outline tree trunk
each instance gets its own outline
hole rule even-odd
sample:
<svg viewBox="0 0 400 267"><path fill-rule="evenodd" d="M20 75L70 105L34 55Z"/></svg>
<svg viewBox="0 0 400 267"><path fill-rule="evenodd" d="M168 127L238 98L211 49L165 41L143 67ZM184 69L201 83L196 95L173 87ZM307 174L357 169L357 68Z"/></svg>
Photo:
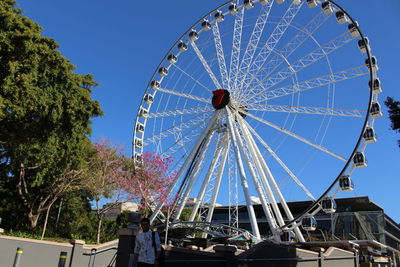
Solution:
<svg viewBox="0 0 400 267"><path fill-rule="evenodd" d="M102 214L100 217L99 215L98 221L97 234L96 239L96 243L98 244L100 243L101 229L103 217Z"/></svg>
<svg viewBox="0 0 400 267"><path fill-rule="evenodd" d="M58 228L59 218L60 220L60 215L62 207L63 202L63 198L62 197L59 205L59 206L56 222L56 226L55 224L56 229Z"/></svg>
<svg viewBox="0 0 400 267"><path fill-rule="evenodd" d="M103 217L102 211L100 211L99 203L99 199L96 199L96 211L98 219L97 231L96 236L96 243L99 244L100 242L101 229Z"/></svg>
<svg viewBox="0 0 400 267"><path fill-rule="evenodd" d="M55 201L56 200L52 201L48 207L46 212L45 221L43 227L43 229L41 239L42 241L45 235L48 219L50 210Z"/></svg>
<svg viewBox="0 0 400 267"><path fill-rule="evenodd" d="M38 222L39 216L41 214L38 214L34 215L31 210L28 214L28 217L30 222L31 228L32 230L36 228Z"/></svg>

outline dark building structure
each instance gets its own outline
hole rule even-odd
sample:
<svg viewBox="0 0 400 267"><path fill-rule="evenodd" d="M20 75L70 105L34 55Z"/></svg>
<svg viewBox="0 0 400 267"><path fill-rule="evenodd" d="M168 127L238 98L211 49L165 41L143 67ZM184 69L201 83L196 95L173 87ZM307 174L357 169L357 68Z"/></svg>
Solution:
<svg viewBox="0 0 400 267"><path fill-rule="evenodd" d="M353 198L342 198L334 199L337 205L337 209L335 213L324 213L322 210L315 215L317 222L317 229L312 232L306 232L302 230L304 236L307 241L328 241L351 240L362 245L365 249L365 253L377 255L395 254L399 255L400 251L400 227L397 223L384 213L384 209L372 201L367 197L355 197ZM269 236L269 226L262 209L261 205L253 205L256 215L261 235ZM229 224L229 218L232 217L227 207L217 207L214 212L212 221L216 223ZM251 230L250 223L247 213L246 206L238 206L239 227L244 229ZM289 207L295 217L311 205L311 201L299 201L297 202L288 202Z"/></svg>

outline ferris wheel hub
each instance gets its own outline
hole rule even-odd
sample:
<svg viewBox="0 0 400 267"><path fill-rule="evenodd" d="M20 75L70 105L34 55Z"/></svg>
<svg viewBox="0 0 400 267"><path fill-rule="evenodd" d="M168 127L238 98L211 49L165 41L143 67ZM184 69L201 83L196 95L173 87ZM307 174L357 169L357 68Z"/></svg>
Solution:
<svg viewBox="0 0 400 267"><path fill-rule="evenodd" d="M228 90L224 89L219 89L214 91L213 92L212 103L213 107L217 110L221 109L228 105L230 101L230 94Z"/></svg>

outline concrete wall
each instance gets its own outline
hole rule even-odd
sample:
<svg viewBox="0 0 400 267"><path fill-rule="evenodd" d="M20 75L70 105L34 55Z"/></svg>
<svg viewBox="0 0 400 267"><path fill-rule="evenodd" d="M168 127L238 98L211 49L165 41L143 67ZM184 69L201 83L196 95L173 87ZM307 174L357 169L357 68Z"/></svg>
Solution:
<svg viewBox="0 0 400 267"><path fill-rule="evenodd" d="M223 266L227 267L239 266L244 267L257 266L292 267L290 266L303 267L358 267L357 255L353 252L333 247L327 249L317 248L313 251L290 246L279 245L267 242L261 242L250 249L246 251L237 251L231 247L220 246L218 250L214 247L212 251L203 251L172 247L166 247L165 267L194 266L199 266L216 267ZM4 236L0 236L0 266L13 266L17 248L22 248L23 250L19 267L53 267L58 266L61 251L67 252L67 258L65 267L106 267L111 261L117 250L113 249L118 245L118 241L111 242L97 246L90 246L79 240L72 240L70 244L44 241ZM97 256L92 252L98 252ZM115 263L111 265L115 267Z"/></svg>
<svg viewBox="0 0 400 267"><path fill-rule="evenodd" d="M116 252L116 249L110 249L117 246L117 241L114 241L96 246L89 246L85 245L84 241L78 240L71 240L71 243L61 243L14 237L4 236L0 236L0 266L13 266L17 248L22 248L23 253L21 255L19 267L51 267L58 266L61 252L67 252L67 257L65 267L79 267L92 265L94 259L95 262L93 266L98 267L104 267L109 263ZM101 252L95 255L90 256L91 252L96 252L94 251Z"/></svg>
<svg viewBox="0 0 400 267"><path fill-rule="evenodd" d="M314 251L287 246L282 246L265 242L263 242L246 251L236 251L229 249L233 247L227 247L225 251L223 245L217 250L215 248L211 251L202 251L184 248L166 247L165 262L164 267L204 267L273 267L358 267L357 255L353 252L333 247L326 250L319 248L314 248L318 251Z"/></svg>
<svg viewBox="0 0 400 267"><path fill-rule="evenodd" d="M351 266L359 266L358 259L358 255L352 252L337 248L333 247L330 247L324 254L323 252L323 257L324 265L322 266L330 267Z"/></svg>
<svg viewBox="0 0 400 267"><path fill-rule="evenodd" d="M252 267L261 266L265 267L269 266L280 267L288 267L292 266L301 267L358 267L358 256L353 252L333 247L328 248L326 251L322 248L314 247L314 251L303 249L293 246L283 246L265 241L256 245L250 249L238 255L237 259L241 267Z"/></svg>

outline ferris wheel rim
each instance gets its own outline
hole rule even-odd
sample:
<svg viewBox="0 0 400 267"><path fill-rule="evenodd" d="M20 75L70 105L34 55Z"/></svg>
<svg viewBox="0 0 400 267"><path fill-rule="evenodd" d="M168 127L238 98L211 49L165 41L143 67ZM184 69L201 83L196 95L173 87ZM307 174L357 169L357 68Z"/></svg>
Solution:
<svg viewBox="0 0 400 267"><path fill-rule="evenodd" d="M344 174L351 163L363 139L363 135L368 124L370 117L370 113L373 97L373 91L371 87L369 95L368 109L360 135L356 144L348 160L336 178L328 188L322 193L320 197L305 209L302 213L297 216L292 220L286 223L282 228L283 229L288 227L292 225L300 220L305 216L312 210L317 207L326 196L330 193L333 188L338 182L341 176ZM325 0L333 4L338 8L344 12L345 14L356 27L363 41L365 37L357 23L350 15L350 14L333 0ZM376 75L374 71L372 71L372 65L371 60L372 56L371 54L371 50L368 46L366 51L367 57L370 63L370 81L374 81Z"/></svg>

